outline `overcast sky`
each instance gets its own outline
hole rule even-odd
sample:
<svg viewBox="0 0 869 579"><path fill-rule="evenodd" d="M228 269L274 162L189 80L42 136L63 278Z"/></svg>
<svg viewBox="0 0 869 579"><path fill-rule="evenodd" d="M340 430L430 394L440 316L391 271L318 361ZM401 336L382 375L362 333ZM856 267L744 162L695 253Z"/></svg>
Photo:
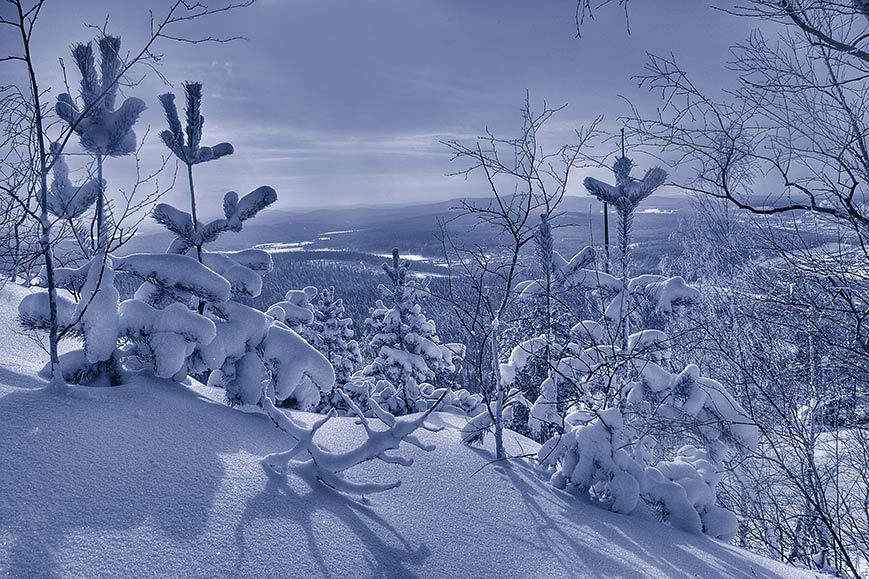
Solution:
<svg viewBox="0 0 869 579"><path fill-rule="evenodd" d="M229 44L187 45L163 41L159 48L166 56L161 70L175 86L166 88L153 75L126 94L140 97L150 106L136 132L152 127L145 161L152 164L163 149L156 135L165 126L157 96L167 90L180 91L182 80L199 80L205 84L205 145L228 139L236 147L234 156L196 167L201 194L219 196L231 189L243 194L264 183L274 186L284 208L435 200L483 194L477 183L444 176L455 169L441 139L471 139L486 128L508 136L518 128L520 107L527 89L534 103L569 104L552 123L551 141L568 140L573 130L604 114L608 129L618 130L617 117L629 111L620 95L651 111L660 97L638 88L631 76L641 73L647 51L658 54L674 53L696 81L711 89L727 80L728 47L746 37L753 23L719 14L697 0L638 0L631 3L631 35L626 32L624 14L618 9L605 10L575 39L574 0L260 0L250 8L207 19L183 30L185 35L244 35L248 40ZM100 23L109 15L109 31L122 36L125 49L137 49L147 34L149 8L162 15L166 1L48 0L37 33L37 59L44 88L51 88L52 99L62 89L59 56L68 57L70 44L94 36L83 23ZM112 184L119 187L125 161L113 161ZM4 54L16 45L8 31L0 31ZM182 198L187 188L179 184L175 199ZM77 71L70 71L71 83L78 81Z"/></svg>

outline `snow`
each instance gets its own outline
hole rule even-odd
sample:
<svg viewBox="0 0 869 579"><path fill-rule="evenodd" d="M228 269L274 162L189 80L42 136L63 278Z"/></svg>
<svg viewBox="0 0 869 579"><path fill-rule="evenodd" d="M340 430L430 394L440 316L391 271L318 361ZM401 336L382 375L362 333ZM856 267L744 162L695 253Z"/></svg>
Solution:
<svg viewBox="0 0 869 579"><path fill-rule="evenodd" d="M231 286L228 281L210 269L199 263L195 258L184 255L168 254L132 254L127 256L112 258L115 270L130 273L138 278L175 291L193 294L208 302L221 303L229 301Z"/></svg>
<svg viewBox="0 0 869 579"><path fill-rule="evenodd" d="M47 290L34 293L30 293L22 298L18 307L18 314L17 319L31 328L38 329L48 329L50 325L50 299ZM66 325L72 321L77 307L76 302L58 292L56 298L57 316L58 324L62 326Z"/></svg>
<svg viewBox="0 0 869 579"><path fill-rule="evenodd" d="M215 324L209 319L190 310L182 303L173 303L160 311L139 300L131 299L121 303L119 309L121 333L129 338L136 346L130 350L148 364L152 365L155 375L164 378L171 378L179 372L186 370L185 362L197 345L207 344L214 340L216 333Z"/></svg>
<svg viewBox="0 0 869 579"><path fill-rule="evenodd" d="M514 347L507 362L499 364L499 370L501 382L507 386L512 385L518 372L526 365L530 357L539 353L546 345L546 339L543 335L525 341Z"/></svg>
<svg viewBox="0 0 869 579"><path fill-rule="evenodd" d="M280 321L294 328L311 323L314 319L314 307L310 301L317 296L317 288L310 286L300 290L289 290L285 295L285 300L272 305L268 310L267 314Z"/></svg>
<svg viewBox="0 0 869 579"><path fill-rule="evenodd" d="M239 263L234 257L227 253L218 253L202 252L202 263L207 267L220 275L230 282L233 296L245 296L256 297L262 292L262 276L251 268Z"/></svg>
<svg viewBox="0 0 869 579"><path fill-rule="evenodd" d="M546 484L536 471L516 460L492 464L492 445L471 448L460 444L461 417L437 414L428 419L440 432L420 431L421 443L436 445L432 452L404 446L399 455L415 460L412 467L375 462L348 471L348 479L362 482L403 480L400 487L367 500L336 493L291 471L281 478L269 475L260 464L264 456L288 449L293 441L261 413L236 410L222 403L224 391L192 382L185 386L158 379L137 379L117 388L72 387L68 396L43 391L35 370L46 358L35 344L15 334L16 303L29 291L9 286L0 291L0 333L5 355L0 362L0 546L0 576L23 577L361 577L527 577L808 578L814 576L702 536L686 534L649 519L623 516L592 506ZM323 428L318 438L335 451L357 446L363 429L354 418L333 418ZM536 452L536 443L507 431L505 441L509 454ZM293 412L292 418L310 424L323 416Z"/></svg>
<svg viewBox="0 0 869 579"><path fill-rule="evenodd" d="M302 408L313 408L320 400L320 391L328 392L335 382L334 370L326 358L307 343L291 329L278 323L274 323L268 329L265 341L262 346L262 356L275 377L274 394L277 400L285 400L291 396L298 401Z"/></svg>
<svg viewBox="0 0 869 579"><path fill-rule="evenodd" d="M83 336L84 350L87 360L91 363L106 361L110 358L115 350L120 332L120 324L118 311L119 293L113 284L114 274L111 257L107 257L103 264L103 254L99 254L91 260L86 281L81 293L81 297L73 318L79 320L78 325Z"/></svg>
<svg viewBox="0 0 869 579"><path fill-rule="evenodd" d="M79 217L85 213L95 201L101 188L106 186L105 180L92 179L76 184L69 179L69 168L62 154L58 154L58 147L52 143L52 154L57 154L53 169L53 179L46 196L48 210L54 215L63 219L73 219Z"/></svg>
<svg viewBox="0 0 869 579"><path fill-rule="evenodd" d="M645 293L657 301L657 311L668 314L672 312L675 305L696 303L700 298L700 292L696 289L688 286L682 277L677 276L672 278L654 282L644 286Z"/></svg>

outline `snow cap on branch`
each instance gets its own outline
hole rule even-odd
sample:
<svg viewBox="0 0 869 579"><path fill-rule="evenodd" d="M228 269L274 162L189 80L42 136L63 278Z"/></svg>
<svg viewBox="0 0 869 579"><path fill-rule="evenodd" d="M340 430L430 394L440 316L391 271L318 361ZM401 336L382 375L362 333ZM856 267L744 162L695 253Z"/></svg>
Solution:
<svg viewBox="0 0 869 579"><path fill-rule="evenodd" d="M202 98L202 84L197 82L188 82L184 84L186 107L186 131L182 128L175 102L175 95L171 93L165 93L159 97L170 128L161 132L161 138L174 155L186 164L193 165L213 160L232 154L234 150L232 145L226 142L211 146L200 146L205 117L200 113Z"/></svg>
<svg viewBox="0 0 869 579"><path fill-rule="evenodd" d="M584 181L585 188L593 195L603 202L611 204L621 213L630 213L641 202L655 191L666 180L667 174L663 169L657 167L648 170L642 179L638 180L629 176L633 165L632 161L623 155L614 162L613 170L616 180L616 186L607 184L591 177L586 177Z"/></svg>
<svg viewBox="0 0 869 579"><path fill-rule="evenodd" d="M53 169L53 179L46 196L48 211L59 218L64 219L73 219L81 216L92 206L96 199L100 190L105 187L105 180L101 182L95 178L75 184L69 179L69 168L61 152L59 143L52 143L50 151L55 158Z"/></svg>
<svg viewBox="0 0 869 579"><path fill-rule="evenodd" d="M121 156L133 153L136 148L136 136L132 128L140 115L147 107L142 100L134 97L127 98L119 108L114 110L122 65L120 54L120 38L106 35L98 39L101 75L97 73L91 42L75 44L71 53L82 76L80 94L84 107L80 110L74 98L67 93L58 95L55 111L79 135L83 148L96 155Z"/></svg>

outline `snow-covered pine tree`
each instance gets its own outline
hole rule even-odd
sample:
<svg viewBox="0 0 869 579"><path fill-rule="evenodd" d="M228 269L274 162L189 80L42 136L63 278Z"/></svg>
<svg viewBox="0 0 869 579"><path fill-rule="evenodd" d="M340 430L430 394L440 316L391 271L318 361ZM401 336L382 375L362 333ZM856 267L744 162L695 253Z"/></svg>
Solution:
<svg viewBox="0 0 869 579"><path fill-rule="evenodd" d="M509 347L531 336L546 336L546 345L541 355L532 357L518 372L512 388L522 396L514 406L512 428L543 442L561 429L562 417L572 394L566 383L551 376L554 365L569 340L572 314L567 302L567 281L571 272L587 266L595 259L592 247L585 247L568 262L555 250L550 217L543 213L534 236L538 277L518 284L516 290L520 296L516 303L521 311L516 322L502 334L502 339L510 340ZM542 398L544 383L548 394Z"/></svg>
<svg viewBox="0 0 869 579"><path fill-rule="evenodd" d="M345 314L343 299L335 297L335 287L331 286L319 292L313 306L313 321L304 328L303 337L329 360L335 370L336 376L335 387L329 392L324 392L320 405L320 410L327 411L331 408L347 409L339 390L350 381L352 375L358 368L362 361L361 351L358 342L354 339L353 320Z"/></svg>
<svg viewBox="0 0 869 579"><path fill-rule="evenodd" d="M285 325L310 344L314 345L316 333L311 327L315 323L316 305L312 302L320 293L316 287L308 286L301 290L289 290L285 295L285 299L270 306L266 313L276 321ZM323 403L324 399L334 400L340 405L340 395L336 390L337 385L334 381L318 392L308 389L298 391L304 398L290 397L276 403L279 407L309 410L319 409L327 411L332 407ZM325 357L326 353L318 348Z"/></svg>
<svg viewBox="0 0 869 579"><path fill-rule="evenodd" d="M95 234L93 240L94 252L109 245L109 236L103 174L103 164L106 157L124 156L133 153L136 148L136 136L132 128L146 107L142 100L134 97L126 98L119 108L115 108L122 65L120 54L121 39L115 36L103 35L96 39L100 57L100 70L97 72L92 43L76 43L72 49L73 58L82 77L78 102L68 93L59 94L55 108L56 112L80 138L81 146L95 157L97 166L95 224Z"/></svg>
<svg viewBox="0 0 869 579"><path fill-rule="evenodd" d="M183 130L175 103L175 95L167 92L159 97L170 128L162 131L160 136L164 143L170 150L186 167L190 197L191 223L195 234L201 225L198 220L193 171L194 165L218 159L234 152L232 145L226 142L211 146L200 146L205 118L201 113L202 95L202 84L197 82L185 82L184 86L186 107L185 112L186 126ZM195 247L197 259L201 262L202 245L206 240L202 239Z"/></svg>
<svg viewBox="0 0 869 579"><path fill-rule="evenodd" d="M393 249L391 262L382 265L390 280L390 286L382 284L378 288L381 296L366 321L371 333L369 348L375 359L354 375L353 382L369 382L368 395L391 412L402 414L426 410L429 406L419 390L422 384L434 381L434 386L450 386L446 377L457 370L456 362L464 355L464 346L460 344L441 344L433 321L426 317L419 302L425 293L425 283L409 275L409 261L400 257L398 249ZM439 376L442 384L437 384Z"/></svg>
<svg viewBox="0 0 869 579"><path fill-rule="evenodd" d="M603 202L614 206L618 215L618 246L622 291L621 299L613 302L618 311L622 325L622 338L621 347L625 349L630 331L629 319L630 305L630 292L626 290L631 269L631 251L630 240L633 224L633 214L638 205L664 183L667 175L663 169L656 167L648 170L642 179L638 180L629 176L633 166L632 160L623 155L615 160L613 171L616 181L615 186L607 184L591 177L586 177L584 184L588 191Z"/></svg>
<svg viewBox="0 0 869 579"><path fill-rule="evenodd" d="M73 46L73 56L82 75L80 105L67 93L59 95L55 107L58 114L80 138L81 144L97 161L97 177L73 184L60 143L53 143L50 148L53 179L44 197L47 212L69 223L83 249L86 245L80 237L78 220L96 203L93 230L88 263L79 268L56 268L53 273L56 287L68 291L72 299L62 295L56 295L58 313L58 338L76 337L82 341L83 346L60 357L60 374L67 383L118 384L121 379L116 348L120 334L118 304L120 295L113 285L114 274L112 260L109 254L109 237L105 196L106 181L102 178L104 157L128 155L136 150L136 137L132 127L146 106L140 99L129 97L119 109L115 109L121 65L119 54L120 38L102 35L98 40L100 55L100 75L97 72L91 43ZM32 330L49 329L48 294L37 293L26 297L19 305L19 318L25 327Z"/></svg>

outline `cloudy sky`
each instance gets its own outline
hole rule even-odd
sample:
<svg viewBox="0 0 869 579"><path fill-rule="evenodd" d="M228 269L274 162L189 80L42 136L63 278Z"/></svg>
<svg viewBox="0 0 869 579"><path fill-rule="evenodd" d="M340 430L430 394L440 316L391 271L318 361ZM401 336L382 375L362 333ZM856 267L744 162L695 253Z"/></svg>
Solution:
<svg viewBox="0 0 869 579"><path fill-rule="evenodd" d="M618 130L618 117L629 110L622 96L651 111L660 97L638 88L631 76L642 72L646 52L675 55L697 81L711 89L729 80L725 67L729 46L745 37L753 23L725 16L694 0L636 0L630 3L631 35L627 34L623 12L616 8L601 11L580 38L575 38L574 0L260 0L250 8L206 19L174 31L187 37L242 35L248 40L226 44L189 45L164 41L157 47L165 56L160 70L175 86L164 87L153 73L126 94L144 99L149 107L136 132L152 127L144 161L153 164L164 151L155 134L165 127L157 95L168 90L180 91L182 80L199 80L205 84L205 145L227 140L235 145L236 155L196 168L202 194L220 196L229 189L244 193L264 183L275 187L284 208L435 200L482 193L477 182L444 176L455 169L441 139L471 139L487 128L507 136L518 128L520 107L527 89L534 104L569 105L551 122L550 142L569 141L573 130L604 114L606 129ZM63 89L59 57L68 56L70 44L94 36L83 24L103 22L109 15L109 30L123 37L124 49L137 50L148 33L148 9L158 17L165 12L167 1L48 0L37 33L37 58L43 86L54 96ZM108 177L121 187L126 161L119 160ZM0 30L3 53L15 50L15 38ZM182 198L185 190L180 183L175 197ZM71 84L78 74L70 70Z"/></svg>

